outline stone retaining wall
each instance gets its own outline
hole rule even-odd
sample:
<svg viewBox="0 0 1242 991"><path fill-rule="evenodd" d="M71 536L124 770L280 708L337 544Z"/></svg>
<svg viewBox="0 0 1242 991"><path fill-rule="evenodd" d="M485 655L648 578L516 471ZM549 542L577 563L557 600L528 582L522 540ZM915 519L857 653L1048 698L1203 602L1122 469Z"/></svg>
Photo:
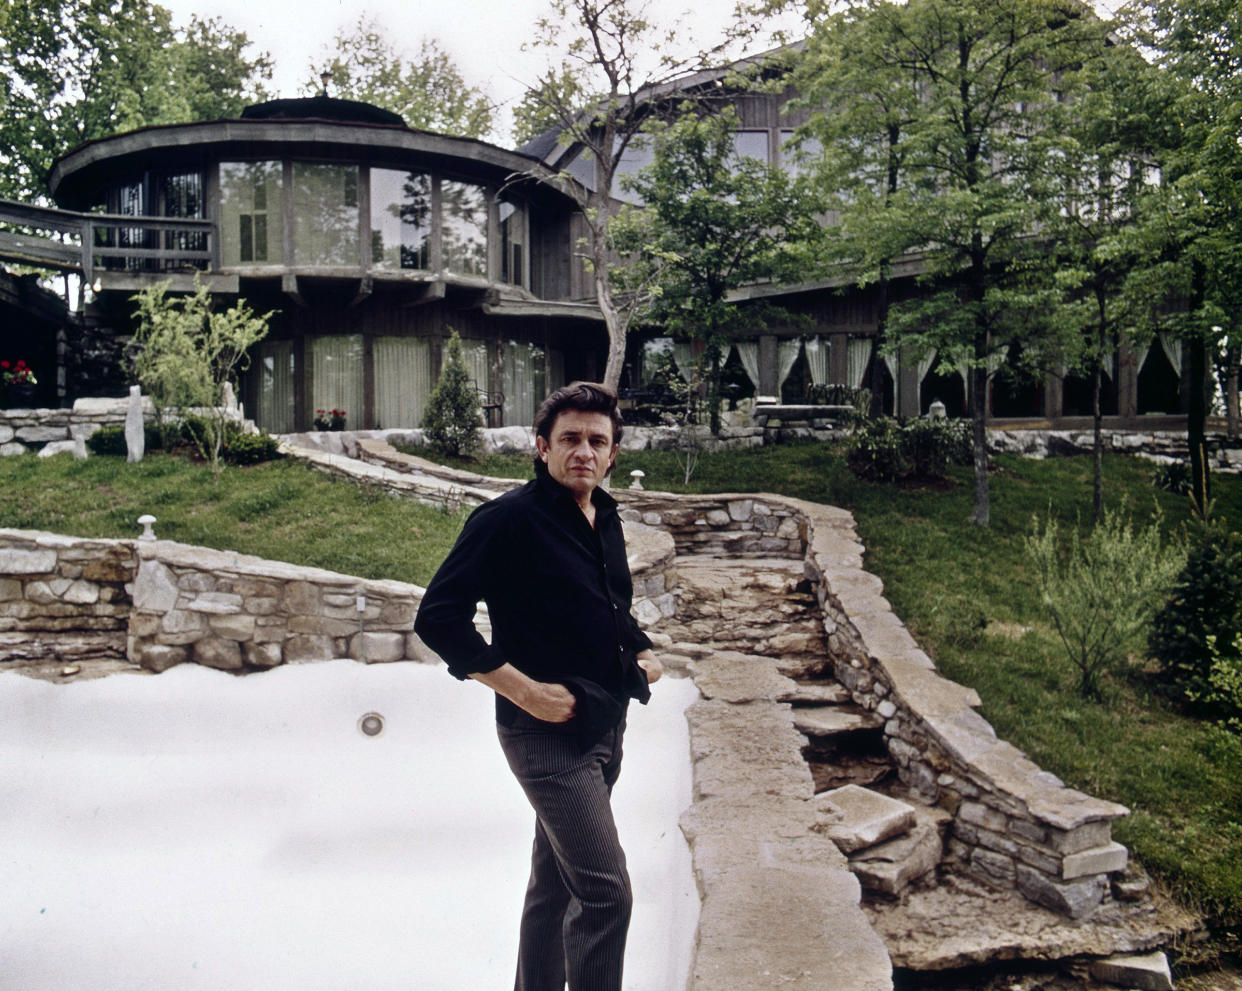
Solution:
<svg viewBox="0 0 1242 991"><path fill-rule="evenodd" d="M0 456L19 454L51 444L82 444L88 436L104 425L124 425L129 398L111 399L78 399L71 409L16 409L0 410ZM144 407L149 415L151 408L148 400L144 400Z"/></svg>
<svg viewBox="0 0 1242 991"><path fill-rule="evenodd" d="M671 535L679 554L709 553L731 557L802 557L809 532L804 514L776 497L747 495L688 496L623 489L612 492L624 508L623 518L665 530Z"/></svg>
<svg viewBox="0 0 1242 991"><path fill-rule="evenodd" d="M1009 429L988 428L988 448L995 452L1015 453L1032 458L1089 454L1093 450L1094 438L1091 430ZM1143 431L1101 430L1103 448L1110 452L1140 455L1156 462L1185 462L1188 458L1186 430L1155 430ZM1223 434L1209 434L1206 438L1209 462L1212 472L1237 473L1242 471L1242 442L1231 440Z"/></svg>
<svg viewBox="0 0 1242 991"><path fill-rule="evenodd" d="M849 512L803 503L812 533L805 564L808 577L816 581L837 679L850 691L856 703L883 716L888 747L904 783L954 814L949 850L968 874L995 886L1016 887L1029 899L1076 918L1088 913L1110 895L1110 876L1127 867L1128 851L1111 839L1111 821L1129 814L1125 807L1072 790L998 737L992 727L974 710L981 703L975 691L942 678L884 598L881 580L862 569L862 550Z"/></svg>
<svg viewBox="0 0 1242 991"><path fill-rule="evenodd" d="M129 660L155 673L186 661L235 672L262 670L279 665L348 657L369 662L437 661L411 630L423 588L401 582L372 580L169 541L92 540L31 531L0 529L0 631L30 638L48 634L125 632ZM627 535L636 589L635 606L652 621L672 614L673 546L670 536L652 528L628 526Z"/></svg>

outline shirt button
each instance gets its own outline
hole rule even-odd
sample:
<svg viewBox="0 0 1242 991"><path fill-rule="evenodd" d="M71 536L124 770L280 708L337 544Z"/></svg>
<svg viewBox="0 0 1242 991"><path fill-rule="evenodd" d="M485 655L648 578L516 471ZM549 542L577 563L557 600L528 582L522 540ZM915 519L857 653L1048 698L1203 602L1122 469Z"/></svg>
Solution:
<svg viewBox="0 0 1242 991"><path fill-rule="evenodd" d="M612 605L613 605L614 610L618 610L619 608L618 604L614 602Z"/></svg>

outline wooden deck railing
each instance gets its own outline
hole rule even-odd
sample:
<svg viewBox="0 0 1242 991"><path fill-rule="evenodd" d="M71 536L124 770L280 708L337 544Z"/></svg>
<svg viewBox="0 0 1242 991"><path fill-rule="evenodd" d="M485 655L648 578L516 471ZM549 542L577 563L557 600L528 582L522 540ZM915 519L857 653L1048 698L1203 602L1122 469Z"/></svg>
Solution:
<svg viewBox="0 0 1242 991"><path fill-rule="evenodd" d="M216 224L209 220L74 212L0 199L0 259L59 270L80 272L88 283L94 280L96 269L168 272L211 269L218 266Z"/></svg>

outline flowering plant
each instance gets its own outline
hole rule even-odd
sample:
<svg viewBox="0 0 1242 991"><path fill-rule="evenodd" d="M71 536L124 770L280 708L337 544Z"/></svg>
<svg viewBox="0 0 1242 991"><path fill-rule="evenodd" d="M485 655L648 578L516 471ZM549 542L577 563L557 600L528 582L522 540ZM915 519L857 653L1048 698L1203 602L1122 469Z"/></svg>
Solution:
<svg viewBox="0 0 1242 991"><path fill-rule="evenodd" d="M20 385L37 385L37 380L32 370L26 364L24 360L20 359L11 364L8 360L0 360L0 374L5 384Z"/></svg>
<svg viewBox="0 0 1242 991"><path fill-rule="evenodd" d="M313 424L315 429L321 431L331 430L336 431L344 430L346 419L346 410L336 408L329 410L317 409Z"/></svg>

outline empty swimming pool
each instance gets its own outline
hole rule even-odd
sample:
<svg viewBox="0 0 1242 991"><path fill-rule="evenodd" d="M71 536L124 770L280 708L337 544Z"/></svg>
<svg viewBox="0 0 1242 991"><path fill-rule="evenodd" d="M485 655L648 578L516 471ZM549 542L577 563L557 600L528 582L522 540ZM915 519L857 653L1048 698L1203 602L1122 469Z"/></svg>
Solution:
<svg viewBox="0 0 1242 991"><path fill-rule="evenodd" d="M0 986L27 989L257 988L338 991L345 988L476 991L510 986L533 818L499 751L492 724L490 692L478 685L457 683L440 668L411 664L365 666L338 660L239 678L186 664L153 678L123 675L59 686L0 672ZM684 708L698 696L692 682L667 678L656 686L650 707L632 706L616 809L634 883L636 906L626 963L626 989L664 991L685 986L697 923L698 899L677 816L690 803L691 781Z"/></svg>

